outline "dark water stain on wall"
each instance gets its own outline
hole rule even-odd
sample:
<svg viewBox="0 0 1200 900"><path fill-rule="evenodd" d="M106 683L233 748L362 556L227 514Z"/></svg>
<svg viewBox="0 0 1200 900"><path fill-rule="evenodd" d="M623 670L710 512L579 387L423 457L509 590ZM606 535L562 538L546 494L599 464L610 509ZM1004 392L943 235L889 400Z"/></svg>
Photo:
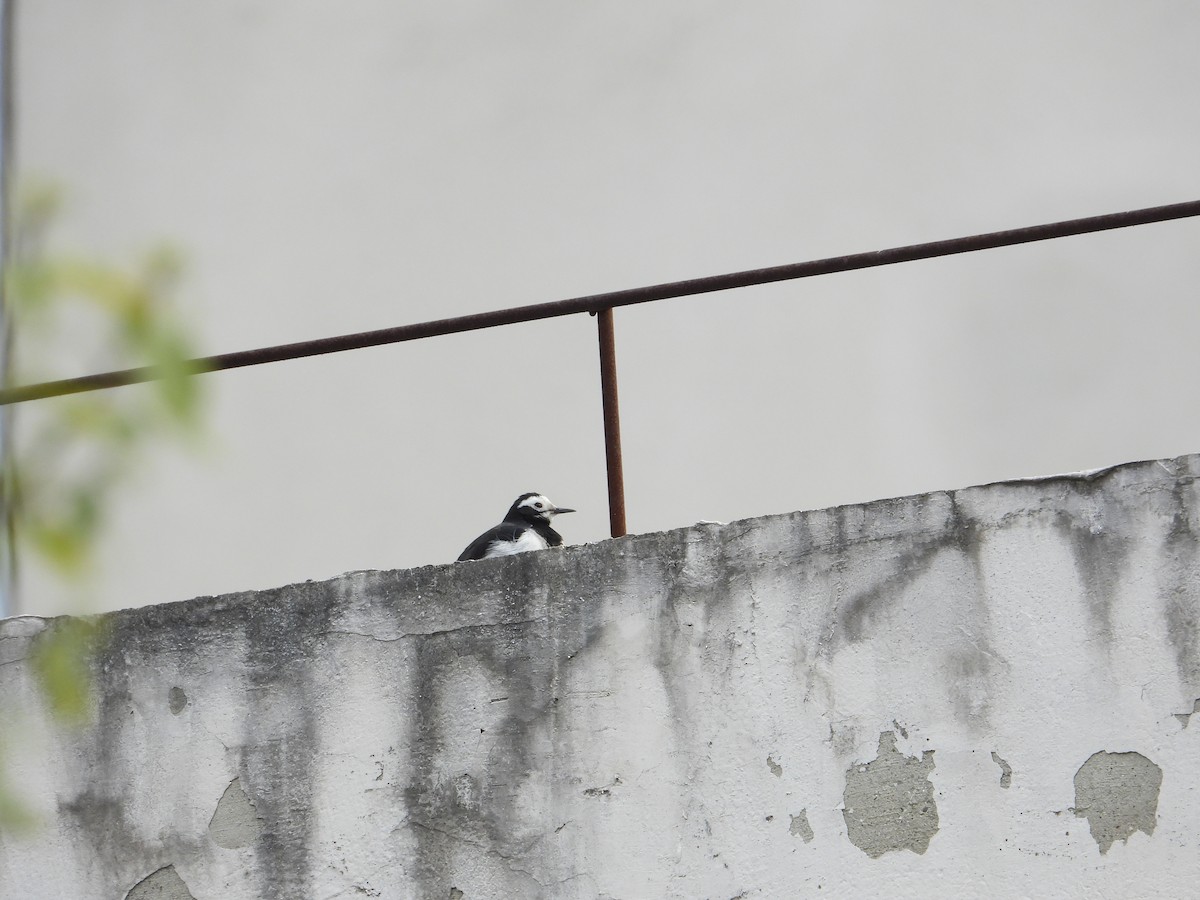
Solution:
<svg viewBox="0 0 1200 900"><path fill-rule="evenodd" d="M151 873L168 868L172 862L187 861L189 866L207 866L214 849L206 833L186 829L166 804L155 811L158 828L137 818L133 810L145 809L148 769L173 792L185 793L194 775L177 755L154 756L160 730L186 733L194 724L186 717L176 720L165 678L199 678L205 652L225 653L235 645L241 614L236 610L255 595L246 594L220 598L209 598L111 613L98 620L100 638L91 661L91 685L95 703L93 719L65 739L73 760L60 774L57 802L62 823L73 835L73 853L88 875L91 896L122 896ZM68 620L47 622L48 631Z"/></svg>
<svg viewBox="0 0 1200 900"><path fill-rule="evenodd" d="M1131 538L1126 532L1126 516L1117 503L1108 501L1098 490L1090 493L1096 506L1094 513L1085 517L1076 509L1059 511L1056 516L1056 524L1064 535L1073 555L1077 575L1084 588L1093 629L1106 645L1113 639L1113 608L1119 595L1121 580L1128 566Z"/></svg>
<svg viewBox="0 0 1200 900"><path fill-rule="evenodd" d="M315 818L320 813L312 806L314 755L317 745L316 710L320 705L312 678L312 660L319 635L328 630L335 608L325 585L306 584L256 595L255 603L238 606L237 613L245 644L247 715L238 776L262 824L255 843L256 873L262 896L302 896L311 880L310 842Z"/></svg>
<svg viewBox="0 0 1200 900"><path fill-rule="evenodd" d="M1197 559L1197 547L1200 543L1195 480L1181 478L1172 485L1172 502L1170 526L1163 551L1164 564L1159 571L1160 591L1168 635L1175 652L1176 662L1181 678L1195 691L1200 692L1200 563Z"/></svg>
<svg viewBox="0 0 1200 900"><path fill-rule="evenodd" d="M409 760L411 776L401 790L418 850L411 869L424 897L444 895L455 878L454 859L465 844L500 861L511 874L510 888L534 897L540 888L521 860L541 833L530 829L521 793L543 764L537 742L543 723L555 715L558 662L586 645L591 630L570 604L553 602L555 593L563 587L559 574L545 571L534 553L510 558L463 565L464 578L504 569L504 591L496 611L504 621L472 625L441 632L413 636L414 703L406 712L410 726ZM484 772L443 771L439 767L454 750L440 726L446 710L456 702L455 685L460 674L469 667L483 667L500 691L505 715L480 738L489 747Z"/></svg>
<svg viewBox="0 0 1200 900"><path fill-rule="evenodd" d="M938 603L960 626L939 636L927 649L933 654L928 663L946 670L944 694L956 717L976 730L986 725L992 693L991 682L1003 660L990 648L990 612L984 586L982 547L987 531L964 510L955 492L892 501L891 517L900 522L921 524L868 542L846 544L834 573L835 585L871 572L871 582L842 600L828 652L834 652L839 644L877 640L896 647L897 636L888 626L904 619L898 605L908 600L924 579L931 579L937 593L923 595L922 604Z"/></svg>
<svg viewBox="0 0 1200 900"><path fill-rule="evenodd" d="M88 865L96 873L97 883L118 886L123 890L147 867L171 859L191 859L204 852L199 836L168 833L160 841L146 842L139 836L142 831L129 813L139 781L131 749L141 741L140 729L153 727L152 716L169 712L162 706L143 711L134 704L134 688L138 679L155 670L157 656L164 646L164 634L146 626L156 615L138 610L106 618L92 661L93 692L96 699L95 718L78 737L79 771L88 778L73 794L59 795L58 810L75 823L80 844L92 855ZM176 637L181 629L172 627L169 634Z"/></svg>
<svg viewBox="0 0 1200 900"><path fill-rule="evenodd" d="M980 532L979 525L962 512L954 493L941 493L917 498L905 498L890 503L910 505L913 519L939 521L936 526L874 541L868 545L843 543L839 550L849 565L882 567L887 570L872 586L856 593L844 602L839 614L838 630L851 644L863 640L872 633L875 622L887 607L927 573L943 553L961 554L972 571L978 572ZM974 608L981 597L962 597L955 599Z"/></svg>
<svg viewBox="0 0 1200 900"><path fill-rule="evenodd" d="M687 731L696 720L694 691L678 679L679 664L703 648L705 673L710 677L725 682L736 677L740 662L751 653L755 639L752 616L747 619L743 605L753 603L752 576L743 562L733 562L729 545L740 538L736 526L724 526L702 536L697 528L654 536L656 570L638 572L636 580L648 585L661 585L658 608L654 610L655 654L653 659L668 705L668 719L674 728ZM634 583L629 590L639 590Z"/></svg>

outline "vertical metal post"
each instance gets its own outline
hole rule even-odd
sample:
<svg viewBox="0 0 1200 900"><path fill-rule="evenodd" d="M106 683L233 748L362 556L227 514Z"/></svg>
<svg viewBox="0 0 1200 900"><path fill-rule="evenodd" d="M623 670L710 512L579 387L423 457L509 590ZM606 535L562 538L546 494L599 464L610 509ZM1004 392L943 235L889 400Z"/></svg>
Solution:
<svg viewBox="0 0 1200 900"><path fill-rule="evenodd" d="M14 38L13 29L15 0L0 0L0 389L9 387L11 375L12 328L10 300L6 286L6 269L11 260L10 173L12 169L12 141L13 118L12 111L14 64L13 58ZM13 487L13 412L9 406L0 409L0 618L16 615L16 557L14 512L11 494Z"/></svg>
<svg viewBox="0 0 1200 900"><path fill-rule="evenodd" d="M614 329L612 308L604 308L597 313L607 471L611 536L615 538L626 535L626 522L618 400Z"/></svg>

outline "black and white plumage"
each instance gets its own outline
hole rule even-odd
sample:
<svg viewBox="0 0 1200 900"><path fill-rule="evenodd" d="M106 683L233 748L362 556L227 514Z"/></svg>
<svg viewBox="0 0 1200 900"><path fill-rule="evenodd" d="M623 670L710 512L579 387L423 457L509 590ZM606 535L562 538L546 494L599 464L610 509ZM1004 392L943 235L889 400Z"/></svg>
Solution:
<svg viewBox="0 0 1200 900"><path fill-rule="evenodd" d="M572 509L556 507L546 496L530 491L519 496L508 511L502 523L488 530L469 545L458 558L458 561L483 559L560 546L563 542L562 536L549 525L555 515L576 511Z"/></svg>

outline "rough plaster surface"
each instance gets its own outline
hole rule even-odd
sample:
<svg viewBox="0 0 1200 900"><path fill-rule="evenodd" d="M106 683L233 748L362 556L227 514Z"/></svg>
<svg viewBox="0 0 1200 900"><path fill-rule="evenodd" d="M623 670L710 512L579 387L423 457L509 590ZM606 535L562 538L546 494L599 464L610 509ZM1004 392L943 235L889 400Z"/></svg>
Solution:
<svg viewBox="0 0 1200 900"><path fill-rule="evenodd" d="M1184 457L1075 476L1009 483L648 535L509 558L404 571L355 573L329 581L121 612L106 617L108 641L96 657L94 721L74 732L47 717L28 657L54 620L16 619L0 623L0 683L7 777L44 824L31 836L0 835L0 897L134 897L257 898L493 898L972 897L1189 896L1199 876L1200 730L1180 718L1200 695L1200 510L1195 483L1200 458Z"/></svg>

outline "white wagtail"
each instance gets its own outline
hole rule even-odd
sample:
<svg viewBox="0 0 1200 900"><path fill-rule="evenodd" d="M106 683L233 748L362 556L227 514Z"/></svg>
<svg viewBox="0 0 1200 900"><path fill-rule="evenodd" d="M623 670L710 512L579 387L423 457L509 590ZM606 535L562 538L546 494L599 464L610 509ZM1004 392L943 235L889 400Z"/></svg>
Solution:
<svg viewBox="0 0 1200 900"><path fill-rule="evenodd" d="M551 519L556 515L576 511L572 509L556 507L546 496L533 492L520 495L508 511L502 523L488 530L471 543L458 557L458 561L483 559L560 546L563 542L563 537L550 526Z"/></svg>

